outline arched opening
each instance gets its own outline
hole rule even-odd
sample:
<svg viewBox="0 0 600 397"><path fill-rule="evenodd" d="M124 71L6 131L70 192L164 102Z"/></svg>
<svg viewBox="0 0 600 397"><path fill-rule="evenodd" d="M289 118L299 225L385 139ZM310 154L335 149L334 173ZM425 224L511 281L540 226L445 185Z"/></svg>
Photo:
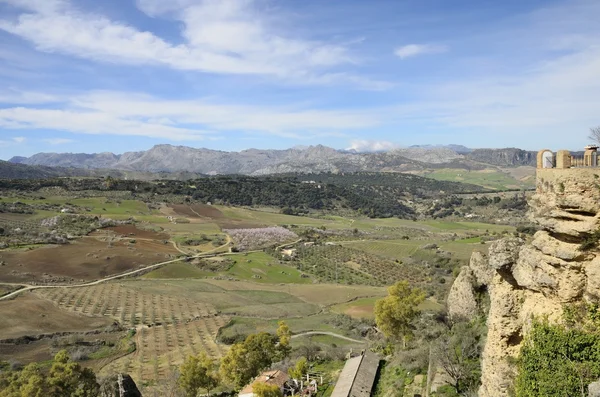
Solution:
<svg viewBox="0 0 600 397"><path fill-rule="evenodd" d="M554 168L554 156L552 152L550 151L545 151L542 156L542 168Z"/></svg>

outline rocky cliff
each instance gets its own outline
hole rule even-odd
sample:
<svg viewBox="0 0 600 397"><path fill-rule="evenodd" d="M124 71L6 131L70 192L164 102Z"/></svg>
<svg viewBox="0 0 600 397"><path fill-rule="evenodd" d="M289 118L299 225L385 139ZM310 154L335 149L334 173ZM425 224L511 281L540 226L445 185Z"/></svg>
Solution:
<svg viewBox="0 0 600 397"><path fill-rule="evenodd" d="M546 316L551 322L560 320L564 305L584 300L597 302L600 298L600 256L594 242L591 250L581 251L581 243L593 239L592 234L600 228L600 169L546 169L537 171L537 191L530 201L530 217L541 229L529 243L515 237L501 240L491 244L487 258L477 252L473 256L469 266L464 267L453 285L448 300L449 312L452 317L470 317L477 313L477 294L484 290L489 294L490 304L487 321L488 333L482 360L482 385L480 391L480 397L495 397L508 396L515 375L513 362L520 352L523 339L530 329L532 318Z"/></svg>

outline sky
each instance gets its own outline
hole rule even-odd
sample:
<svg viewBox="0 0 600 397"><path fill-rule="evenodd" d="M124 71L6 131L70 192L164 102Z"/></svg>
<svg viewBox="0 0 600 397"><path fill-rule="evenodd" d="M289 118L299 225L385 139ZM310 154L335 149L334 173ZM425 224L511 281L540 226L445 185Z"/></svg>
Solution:
<svg viewBox="0 0 600 397"><path fill-rule="evenodd" d="M580 149L587 144L589 128L600 124L600 0L100 0L0 0L0 160L42 152L123 152L145 150L159 143L235 151L251 148L274 149L321 144L340 149L383 150L419 144L460 144L470 147L519 147L525 149Z"/></svg>

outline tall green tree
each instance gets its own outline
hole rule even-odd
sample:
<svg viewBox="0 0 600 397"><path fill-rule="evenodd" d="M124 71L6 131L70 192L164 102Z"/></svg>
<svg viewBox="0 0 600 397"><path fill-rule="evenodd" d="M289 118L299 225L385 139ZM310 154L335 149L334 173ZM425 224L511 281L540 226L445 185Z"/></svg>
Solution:
<svg viewBox="0 0 600 397"><path fill-rule="evenodd" d="M413 333L412 321L420 314L419 305L425 298L425 294L419 288L411 288L407 281L400 281L388 288L388 296L377 301L375 307L375 313L377 326L388 338L401 339L405 348L407 341Z"/></svg>
<svg viewBox="0 0 600 397"><path fill-rule="evenodd" d="M288 357L291 351L291 338L292 334L289 327L285 321L280 321L278 324L278 328L276 332L279 339L279 344L278 346L281 360Z"/></svg>
<svg viewBox="0 0 600 397"><path fill-rule="evenodd" d="M223 378L235 384L236 386L241 387L246 384L263 370L269 367L278 356L279 352L277 346L278 338L271 334L264 332L249 335L244 342L235 344L231 348L221 361L220 372Z"/></svg>
<svg viewBox="0 0 600 397"><path fill-rule="evenodd" d="M180 376L178 380L179 385L187 397L196 397L201 389L205 390L208 395L218 384L218 377L215 371L215 367L214 362L204 353L202 353L198 356L189 356L181 366L180 369Z"/></svg>

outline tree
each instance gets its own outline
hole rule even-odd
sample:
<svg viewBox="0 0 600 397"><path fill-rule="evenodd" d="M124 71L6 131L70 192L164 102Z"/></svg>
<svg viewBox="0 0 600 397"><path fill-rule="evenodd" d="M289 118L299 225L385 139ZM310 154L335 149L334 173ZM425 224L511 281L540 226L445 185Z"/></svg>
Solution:
<svg viewBox="0 0 600 397"><path fill-rule="evenodd" d="M308 362L306 358L302 357L296 362L295 366L288 369L288 373L290 377L297 380L303 378L303 377L308 371Z"/></svg>
<svg viewBox="0 0 600 397"><path fill-rule="evenodd" d="M96 380L96 376L92 370L88 368L83 368L77 363L71 360L66 350L61 350L55 356L47 378L47 382L51 391L49 395L56 396L89 397L97 396L99 392L99 385Z"/></svg>
<svg viewBox="0 0 600 397"><path fill-rule="evenodd" d="M595 127L591 128L590 129L590 133L588 137L591 140L597 143L600 143L600 126Z"/></svg>
<svg viewBox="0 0 600 397"><path fill-rule="evenodd" d="M180 369L181 374L178 380L178 383L185 393L186 397L196 397L201 389L206 390L207 394L210 395L211 390L218 385L218 379L215 370L213 361L204 353L203 353L198 356L189 356L181 366Z"/></svg>
<svg viewBox="0 0 600 397"><path fill-rule="evenodd" d="M35 363L29 364L19 372L12 373L8 378L3 381L5 387L0 392L0 397L20 397L24 396L41 397L60 397L64 396L79 397L96 397L99 393L99 385L96 380L96 377L93 371L87 368L83 368L77 363L71 360L66 351L62 350L56 354L48 374L44 373L39 365Z"/></svg>
<svg viewBox="0 0 600 397"><path fill-rule="evenodd" d="M14 373L9 376L5 379L5 384L3 388L0 392L0 397L19 397L23 396L42 397L49 395L49 389L44 375L41 369L37 363L32 363L24 367L22 371Z"/></svg>
<svg viewBox="0 0 600 397"><path fill-rule="evenodd" d="M412 335L412 321L421 314L418 305L425 299L425 295L419 288L410 288L408 281L400 281L388 288L388 296L376 302L375 309L376 322L379 329L389 338L402 339L404 348L406 348L406 342Z"/></svg>
<svg viewBox="0 0 600 397"><path fill-rule="evenodd" d="M288 357L291 350L290 341L291 343L291 331L289 327L285 321L280 321L278 324L278 328L276 333L279 338L279 346L278 346L280 354L281 359Z"/></svg>
<svg viewBox="0 0 600 397"><path fill-rule="evenodd" d="M265 332L249 335L244 342L235 344L231 348L227 354L223 357L220 368L220 372L223 378L232 382L238 387L242 387L263 370L268 367L273 363L273 359L277 357L278 352L277 345L277 337Z"/></svg>
<svg viewBox="0 0 600 397"><path fill-rule="evenodd" d="M474 390L478 386L480 377L480 358L482 350L481 339L483 333L479 324L462 322L454 325L449 336L443 337L437 344L434 350L435 355L438 362L453 382L452 386L454 387L457 394L461 394L470 390Z"/></svg>
<svg viewBox="0 0 600 397"><path fill-rule="evenodd" d="M248 362L246 358L247 352L243 343L235 343L230 349L224 357L222 358L219 370L222 378L231 382L238 387L241 387L248 383L253 377L248 366Z"/></svg>
<svg viewBox="0 0 600 397"><path fill-rule="evenodd" d="M264 383L256 383L253 387L253 394L259 397L283 397L283 393L282 393L280 388L276 385L271 385Z"/></svg>

